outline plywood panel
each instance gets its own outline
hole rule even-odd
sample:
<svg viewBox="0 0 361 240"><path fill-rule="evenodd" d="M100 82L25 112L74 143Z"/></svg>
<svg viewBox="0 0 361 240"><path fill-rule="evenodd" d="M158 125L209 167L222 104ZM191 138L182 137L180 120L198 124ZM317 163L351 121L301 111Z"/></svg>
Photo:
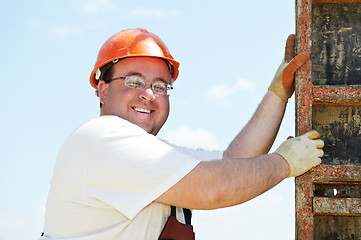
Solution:
<svg viewBox="0 0 361 240"><path fill-rule="evenodd" d="M361 13L361 3L357 4L313 4L312 9L311 40L312 42L311 52L312 72L312 83L316 85L361 85L361 23L360 19Z"/></svg>
<svg viewBox="0 0 361 240"><path fill-rule="evenodd" d="M325 240L361 240L361 217L353 216L323 216L314 216L314 239Z"/></svg>
<svg viewBox="0 0 361 240"><path fill-rule="evenodd" d="M321 136L325 143L324 150L324 156L322 159L322 164L338 165L343 164L352 164L361 165L361 152L360 148L361 144L361 106L349 106L327 105L314 105L312 109L312 127L320 132Z"/></svg>

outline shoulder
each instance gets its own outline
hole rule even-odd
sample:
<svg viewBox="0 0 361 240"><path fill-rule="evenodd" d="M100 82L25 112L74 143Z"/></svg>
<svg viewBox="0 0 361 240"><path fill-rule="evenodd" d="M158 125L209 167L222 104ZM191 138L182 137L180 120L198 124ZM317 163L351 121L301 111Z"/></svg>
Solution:
<svg viewBox="0 0 361 240"><path fill-rule="evenodd" d="M66 139L64 144L68 144L72 145L74 144L87 145L91 144L92 145L97 146L106 140L108 141L112 139L122 139L135 136L143 136L148 135L143 129L132 123L116 116L101 116L90 120L74 130Z"/></svg>
<svg viewBox="0 0 361 240"><path fill-rule="evenodd" d="M117 116L109 115L104 115L106 116L101 116L93 119L87 122L80 127L80 129L83 128L94 128L104 130L117 127L128 127L140 130L142 130L142 129L134 124L133 124L128 121L121 118Z"/></svg>
<svg viewBox="0 0 361 240"><path fill-rule="evenodd" d="M130 134L147 134L143 129L136 125L128 121L116 116L107 115L105 116L101 116L93 119L87 122L74 131L74 133L83 133L92 134L96 135L101 134L103 135L109 133L115 133L119 134L120 133L125 135Z"/></svg>

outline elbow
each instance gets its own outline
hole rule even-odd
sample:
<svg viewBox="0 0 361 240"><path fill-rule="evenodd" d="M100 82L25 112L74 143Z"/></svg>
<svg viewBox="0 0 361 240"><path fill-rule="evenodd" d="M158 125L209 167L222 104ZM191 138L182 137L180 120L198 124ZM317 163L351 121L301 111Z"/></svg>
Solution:
<svg viewBox="0 0 361 240"><path fill-rule="evenodd" d="M226 188L226 184L221 184L224 186L215 186L211 188L213 189L209 189L205 192L207 192L203 197L202 206L204 211L205 210L211 210L232 206L232 196L231 191L227 186Z"/></svg>

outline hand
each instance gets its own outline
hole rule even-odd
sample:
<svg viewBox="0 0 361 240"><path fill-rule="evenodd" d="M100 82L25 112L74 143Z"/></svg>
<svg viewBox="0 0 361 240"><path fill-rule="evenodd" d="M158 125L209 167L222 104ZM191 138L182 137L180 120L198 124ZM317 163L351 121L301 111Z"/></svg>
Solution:
<svg viewBox="0 0 361 240"><path fill-rule="evenodd" d="M294 138L290 138L281 144L275 152L280 155L285 159L289 166L289 173L288 177L294 177L298 176L302 174L321 163L321 158L324 153L322 149L325 143L320 139L320 135L316 130L312 130L301 136Z"/></svg>
<svg viewBox="0 0 361 240"><path fill-rule="evenodd" d="M308 54L304 53L301 53L294 57L295 53L294 52L295 38L295 34L290 34L286 42L285 53L284 58L276 73L272 82L268 89L272 91L276 94L286 102L288 102L288 99L292 96L294 89L294 75L295 71L299 68L305 63L308 58Z"/></svg>

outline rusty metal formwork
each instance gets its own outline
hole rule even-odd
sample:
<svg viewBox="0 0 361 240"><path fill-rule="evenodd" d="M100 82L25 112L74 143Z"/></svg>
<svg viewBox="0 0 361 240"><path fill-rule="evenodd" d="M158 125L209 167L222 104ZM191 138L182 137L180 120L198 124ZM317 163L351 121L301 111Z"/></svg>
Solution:
<svg viewBox="0 0 361 240"><path fill-rule="evenodd" d="M325 142L324 153L322 164L305 174L296 178L296 239L309 240L361 240L361 0L296 0L296 35L298 51L310 53L310 60L296 73L296 134L300 135L311 129L317 129Z"/></svg>

